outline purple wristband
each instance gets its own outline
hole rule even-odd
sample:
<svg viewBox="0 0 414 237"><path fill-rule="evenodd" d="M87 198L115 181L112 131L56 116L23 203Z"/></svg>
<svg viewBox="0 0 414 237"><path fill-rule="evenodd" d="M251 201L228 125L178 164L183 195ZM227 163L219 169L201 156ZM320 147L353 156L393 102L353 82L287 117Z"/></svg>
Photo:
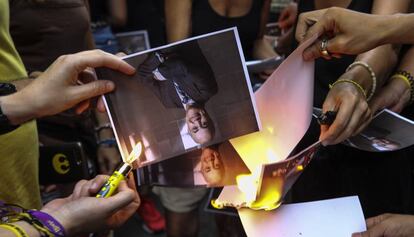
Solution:
<svg viewBox="0 0 414 237"><path fill-rule="evenodd" d="M44 225L54 236L59 237L63 237L65 236L65 232L64 228L55 218L48 214L47 213L35 210L29 210L26 212L32 216L32 217L36 219Z"/></svg>

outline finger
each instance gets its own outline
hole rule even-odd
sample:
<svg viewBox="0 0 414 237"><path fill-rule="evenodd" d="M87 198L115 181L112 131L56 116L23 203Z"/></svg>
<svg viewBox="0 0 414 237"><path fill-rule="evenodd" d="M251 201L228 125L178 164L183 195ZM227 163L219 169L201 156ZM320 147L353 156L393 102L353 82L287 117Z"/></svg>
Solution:
<svg viewBox="0 0 414 237"><path fill-rule="evenodd" d="M120 52L116 53L117 58L118 57L122 57L127 56L127 54L123 52Z"/></svg>
<svg viewBox="0 0 414 237"><path fill-rule="evenodd" d="M97 103L97 107L98 111L102 113L106 112L106 109L104 96L102 96L98 98Z"/></svg>
<svg viewBox="0 0 414 237"><path fill-rule="evenodd" d="M386 226L383 222L379 224L371 227L372 228L368 228L368 230L360 233L356 233L352 234L352 237L383 237L385 233L386 229Z"/></svg>
<svg viewBox="0 0 414 237"><path fill-rule="evenodd" d="M333 144L337 144L345 140L353 135L354 133L359 127L364 120L365 114L368 109L368 105L363 102L359 105L355 107L358 109L356 109L352 112L351 117L348 123L345 128L332 143Z"/></svg>
<svg viewBox="0 0 414 237"><path fill-rule="evenodd" d="M300 42L303 42L312 37L315 35L319 36L318 37L330 32L334 31L335 27L334 20L331 16L331 14L326 14L326 11L324 11L322 17L321 17L304 32L304 36L302 41ZM322 13L323 12L319 13L322 14Z"/></svg>
<svg viewBox="0 0 414 237"><path fill-rule="evenodd" d="M334 144L333 141L335 141L338 137L344 130L348 124L350 120L355 106L354 103L350 102L343 102L340 106L336 117L333 123L329 128L327 132L325 133L323 138L321 139L323 144L325 145L329 145Z"/></svg>
<svg viewBox="0 0 414 237"><path fill-rule="evenodd" d="M69 91L71 97L74 101L79 103L79 102L110 92L114 90L115 86L115 85L112 81L104 80L98 80L83 85L71 87Z"/></svg>
<svg viewBox="0 0 414 237"><path fill-rule="evenodd" d="M327 97L324 102L323 106L322 107L322 113L325 113L329 111L337 111L337 104L335 100L331 99L331 97ZM320 129L321 131L320 137L320 141L323 141L324 138L326 133L329 129L330 125L321 125Z"/></svg>
<svg viewBox="0 0 414 237"><path fill-rule="evenodd" d="M372 119L372 115L371 110L368 109L364 114L360 124L356 130L352 135L353 136L355 136L361 133L370 123Z"/></svg>
<svg viewBox="0 0 414 237"><path fill-rule="evenodd" d="M84 185L83 184L80 192L79 195L81 197L87 197L91 196L91 193L89 191L91 186L93 182L92 180L88 180Z"/></svg>
<svg viewBox="0 0 414 237"><path fill-rule="evenodd" d="M75 187L72 194L72 199L75 200L73 199L78 199L82 196L80 194L82 190L83 184L84 186L87 182L87 180L80 180L75 186Z"/></svg>
<svg viewBox="0 0 414 237"><path fill-rule="evenodd" d="M71 67L79 74L88 67L96 68L99 67L105 67L116 70L125 74L130 75L135 72L135 68L130 65L119 57L99 50L93 50L91 51L86 51L76 54L68 56L68 62Z"/></svg>
<svg viewBox="0 0 414 237"><path fill-rule="evenodd" d="M368 229L376 225L378 225L378 224L392 216L392 214L391 214L388 213L384 214L377 216L369 218L366 220L366 224Z"/></svg>
<svg viewBox="0 0 414 237"><path fill-rule="evenodd" d="M89 108L90 104L90 100L86 100L81 102L76 106L75 111L77 115L78 113L78 115L82 113Z"/></svg>
<svg viewBox="0 0 414 237"><path fill-rule="evenodd" d="M127 206L135 200L137 194L131 189L127 186L125 181L121 181L119 186L118 188L118 192L114 195L105 199L107 199L107 202L103 203L103 207L106 211L110 213L114 213L120 209Z"/></svg>
<svg viewBox="0 0 414 237"><path fill-rule="evenodd" d="M109 178L109 176L105 175L98 175L92 180L91 181L91 185L88 190L91 195L93 195L99 192L99 191L105 183Z"/></svg>
<svg viewBox="0 0 414 237"><path fill-rule="evenodd" d="M321 49L320 48L321 42L322 41L318 40L310 46L304 50L303 55L303 59L306 61L310 61L316 59L320 57L322 57Z"/></svg>

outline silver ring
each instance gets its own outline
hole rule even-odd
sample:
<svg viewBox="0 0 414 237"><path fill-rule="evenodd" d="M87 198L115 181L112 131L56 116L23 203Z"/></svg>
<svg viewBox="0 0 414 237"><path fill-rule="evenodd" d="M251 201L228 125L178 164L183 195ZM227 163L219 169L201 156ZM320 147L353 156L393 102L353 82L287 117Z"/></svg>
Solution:
<svg viewBox="0 0 414 237"><path fill-rule="evenodd" d="M328 40L327 38L323 38L321 42L320 49L320 51L323 56L328 57L330 56L328 51L327 48L328 44Z"/></svg>

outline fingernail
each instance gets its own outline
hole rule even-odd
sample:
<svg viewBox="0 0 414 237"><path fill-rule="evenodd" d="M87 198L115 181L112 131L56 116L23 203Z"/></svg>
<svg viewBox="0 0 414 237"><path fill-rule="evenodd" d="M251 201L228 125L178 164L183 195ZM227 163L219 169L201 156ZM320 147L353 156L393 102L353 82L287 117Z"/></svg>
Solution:
<svg viewBox="0 0 414 237"><path fill-rule="evenodd" d="M109 82L106 82L105 86L107 91L111 91L114 90L115 86L115 84L111 81L107 81Z"/></svg>
<svg viewBox="0 0 414 237"><path fill-rule="evenodd" d="M91 186L91 189L96 190L98 187L97 183L95 182L93 182Z"/></svg>

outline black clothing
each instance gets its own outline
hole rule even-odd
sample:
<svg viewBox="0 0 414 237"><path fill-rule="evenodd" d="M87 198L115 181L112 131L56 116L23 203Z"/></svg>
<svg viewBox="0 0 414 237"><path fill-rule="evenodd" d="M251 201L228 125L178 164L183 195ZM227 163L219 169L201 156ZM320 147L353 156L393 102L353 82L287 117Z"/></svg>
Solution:
<svg viewBox="0 0 414 237"><path fill-rule="evenodd" d="M127 22L125 26L118 28L114 28L114 32L125 32L141 30L147 30L151 47L153 48L161 46L166 44L165 22L164 11L164 4L163 0L127 0Z"/></svg>
<svg viewBox="0 0 414 237"><path fill-rule="evenodd" d="M211 6L208 0L194 0L192 10L192 35L195 36L204 34L236 26L237 27L243 49L244 55L247 60L251 60L254 42L258 37L260 26L261 14L264 0L252 0L253 2L250 11L246 15L238 17L225 17L218 14Z"/></svg>
<svg viewBox="0 0 414 237"><path fill-rule="evenodd" d="M180 46L174 47L172 51L161 53L166 59L162 63L155 60L155 53L149 55L147 59L138 68L138 74L145 85L151 89L164 105L168 108L182 108L183 106L180 98L177 93L174 82L192 99L199 105L204 105L213 95L217 93L218 89L214 74L209 64L196 41L192 41ZM168 80L163 81L154 80L152 71L157 68L163 77Z"/></svg>
<svg viewBox="0 0 414 237"><path fill-rule="evenodd" d="M372 153L359 150L341 144L333 146L323 147L304 172L292 189L292 202L298 202L316 200L354 195L358 195L366 218L385 213L409 213L412 209L413 178L412 159L409 152L410 148L394 152L378 153ZM330 60L318 59L315 64L314 106L321 107L329 90L329 84L335 81L344 73L346 68L354 61L355 56L344 56L343 58ZM359 1L353 0L348 9L370 13L373 1ZM299 13L314 10L314 1L299 1Z"/></svg>

